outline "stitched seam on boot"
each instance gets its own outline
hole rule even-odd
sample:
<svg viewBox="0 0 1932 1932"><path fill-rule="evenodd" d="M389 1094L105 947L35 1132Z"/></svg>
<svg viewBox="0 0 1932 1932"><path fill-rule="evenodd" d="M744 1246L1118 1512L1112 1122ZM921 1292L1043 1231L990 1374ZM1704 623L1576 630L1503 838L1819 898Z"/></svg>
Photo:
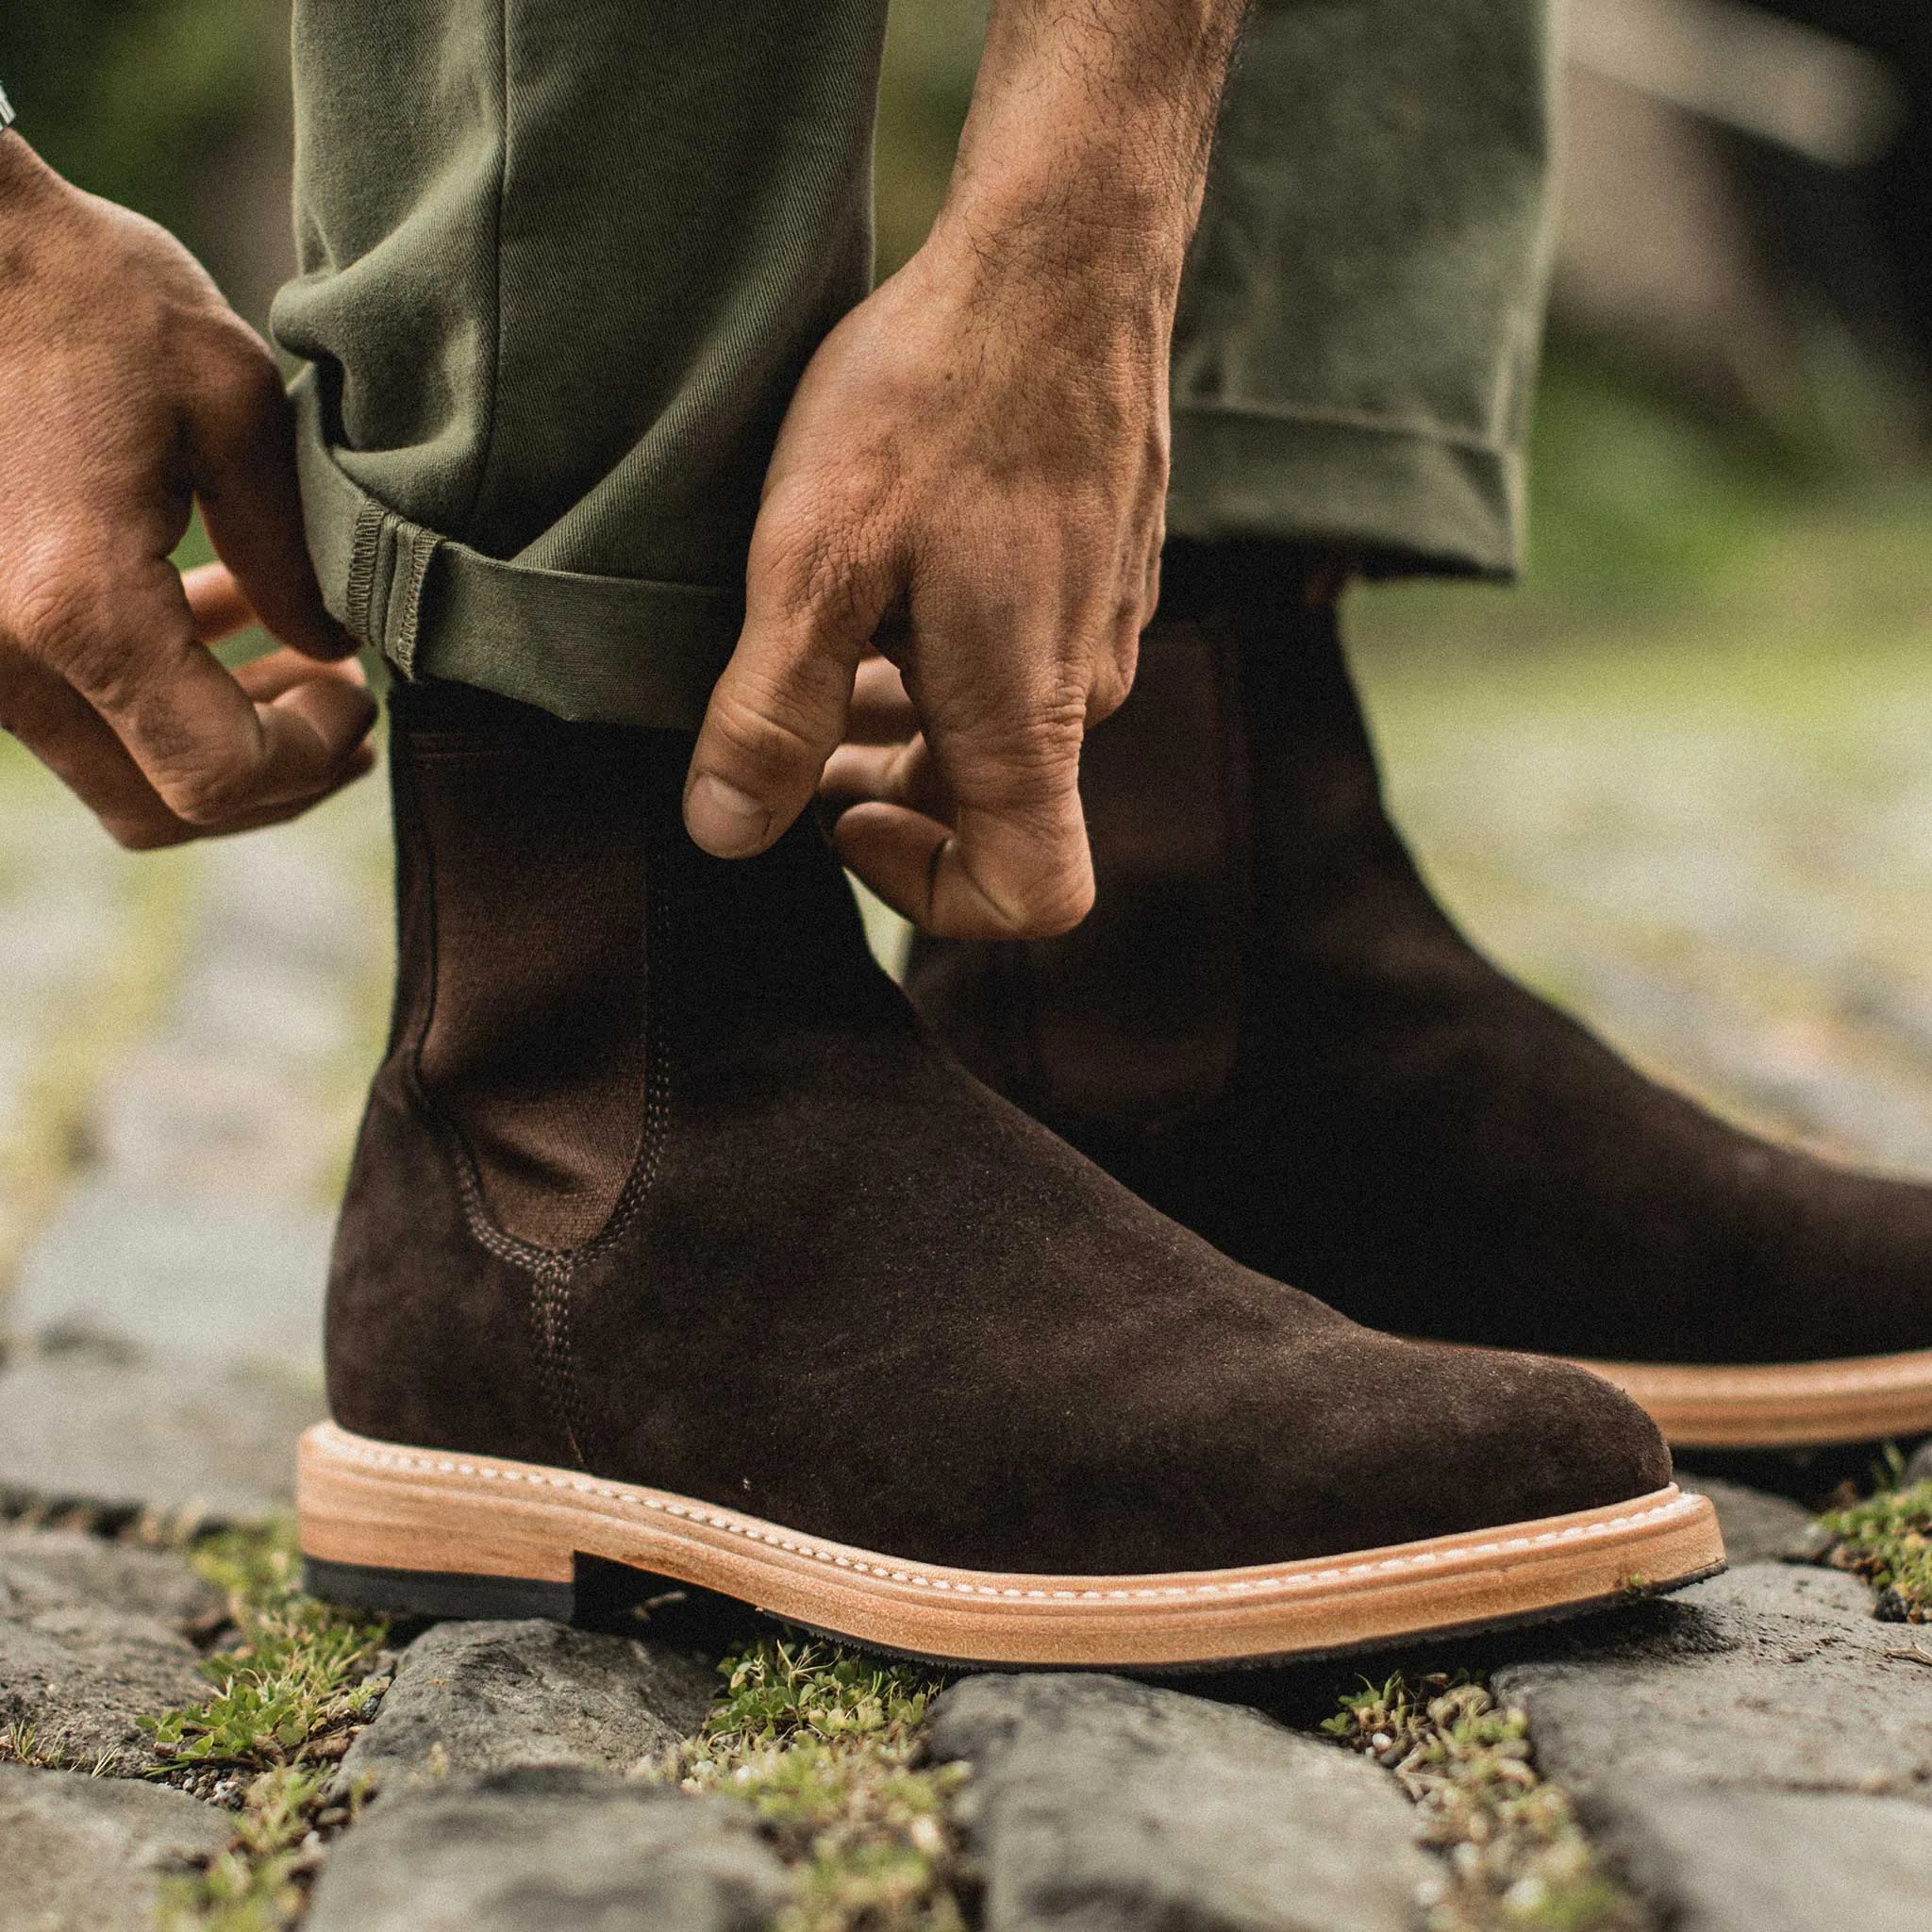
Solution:
<svg viewBox="0 0 1932 1932"><path fill-rule="evenodd" d="M575 1368L571 1331L573 1268L559 1257L533 1273L529 1313L546 1396L578 1465L586 1468L584 1410Z"/></svg>
<svg viewBox="0 0 1932 1932"><path fill-rule="evenodd" d="M567 1251L548 1248L525 1241L500 1228L491 1218L473 1153L453 1124L442 1118L425 1091L423 1104L444 1130L452 1153L465 1221L471 1235L494 1256L534 1276L563 1266L573 1274L577 1263L595 1257L629 1232L656 1177L669 1102L669 1078L655 1078L647 1067L643 1143L608 1220L597 1233Z"/></svg>

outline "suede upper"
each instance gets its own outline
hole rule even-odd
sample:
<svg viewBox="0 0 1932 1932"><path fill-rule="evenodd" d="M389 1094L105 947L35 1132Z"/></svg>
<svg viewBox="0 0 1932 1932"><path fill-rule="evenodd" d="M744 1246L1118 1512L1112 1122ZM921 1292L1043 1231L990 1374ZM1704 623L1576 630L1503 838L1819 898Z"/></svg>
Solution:
<svg viewBox="0 0 1932 1932"><path fill-rule="evenodd" d="M341 1424L378 1439L576 1467L745 1509L799 1530L923 1561L1085 1574L1206 1568L1325 1555L1618 1502L1666 1483L1669 1458L1648 1419L1605 1383L1551 1362L1398 1342L1235 1263L1136 1198L936 1048L868 953L852 896L816 824L801 824L759 860L718 862L689 842L677 812L688 739L558 724L515 706L421 688L401 692L391 741L399 823L403 966L393 1042L375 1087L343 1213L329 1299L329 1396ZM527 837L497 836L535 798L573 859L553 869ZM471 983L503 971L515 1001L481 995ZM552 1065L530 1030L536 1013L560 1041ZM627 1106L606 1074L626 1068Z"/></svg>
<svg viewBox="0 0 1932 1932"><path fill-rule="evenodd" d="M908 983L924 1013L968 1061L1149 1200L1249 1266L1293 1280L1359 1320L1411 1335L1616 1360L1721 1363L1800 1360L1932 1347L1932 1189L1847 1172L1740 1132L1629 1068L1582 1026L1518 986L1478 956L1435 902L1384 810L1374 753L1342 656L1334 608L1280 553L1211 550L1175 560L1183 610L1148 632L1136 693L1090 741L1082 768L1104 922L1036 946L919 945ZM1158 1093L1140 1078L1146 1008L1115 996L1130 960L1132 987L1224 982L1233 954L1236 982L1198 1038L1191 1109L1170 1105L1186 1085L1168 1065L1182 1019L1170 1014L1153 1059L1164 1069ZM1204 834L1164 853L1138 830L1169 807L1158 774L1186 769Z"/></svg>

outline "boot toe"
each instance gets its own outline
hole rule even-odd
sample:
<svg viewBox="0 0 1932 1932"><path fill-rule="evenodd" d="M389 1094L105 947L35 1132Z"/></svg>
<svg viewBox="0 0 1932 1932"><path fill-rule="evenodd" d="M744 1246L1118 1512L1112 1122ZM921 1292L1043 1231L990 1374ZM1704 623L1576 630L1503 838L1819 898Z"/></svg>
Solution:
<svg viewBox="0 0 1932 1932"><path fill-rule="evenodd" d="M1587 1371L1541 1357L1402 1341L1357 1329L1335 1341L1336 1351L1357 1358L1332 1381L1357 1392L1358 1399L1332 1410L1319 1455L1339 1478L1332 1491L1337 1510L1324 1530L1330 1548L1370 1548L1567 1515L1652 1494L1671 1482L1671 1454L1651 1418L1617 1388Z"/></svg>

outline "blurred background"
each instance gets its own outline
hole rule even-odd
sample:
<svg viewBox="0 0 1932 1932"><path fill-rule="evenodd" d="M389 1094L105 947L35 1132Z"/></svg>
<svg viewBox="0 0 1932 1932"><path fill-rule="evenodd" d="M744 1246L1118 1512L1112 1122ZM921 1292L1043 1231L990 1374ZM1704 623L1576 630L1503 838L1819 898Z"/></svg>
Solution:
<svg viewBox="0 0 1932 1932"><path fill-rule="evenodd" d="M1932 8L1876 0L1573 0L1566 17L1564 199L1548 369L1535 432L1533 567L1519 591L1432 585L1357 591L1351 623L1398 810L1450 902L1491 948L1653 1067L1735 1114L1850 1158L1932 1174ZM239 1185L304 1205L318 1240L379 1026L386 940L382 804L373 784L293 830L212 851L126 860L8 743L0 748L0 1281L48 1245L73 1203L118 1176L128 1217L186 1214ZM0 73L31 139L65 174L175 228L256 321L289 264L286 0L3 0ZM983 9L976 0L894 0L878 146L880 271L914 250L939 201L970 89Z"/></svg>

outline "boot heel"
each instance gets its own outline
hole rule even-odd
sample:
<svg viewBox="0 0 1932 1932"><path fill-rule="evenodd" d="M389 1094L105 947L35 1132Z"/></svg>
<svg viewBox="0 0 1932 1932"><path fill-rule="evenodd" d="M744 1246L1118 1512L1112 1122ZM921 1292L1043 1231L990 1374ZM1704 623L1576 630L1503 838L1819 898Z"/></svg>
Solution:
<svg viewBox="0 0 1932 1932"><path fill-rule="evenodd" d="M561 1623L574 1622L578 1608L575 1583L446 1572L415 1571L357 1565L310 1557L304 1558L304 1587L310 1595L335 1605L377 1612L461 1620L512 1620L542 1618Z"/></svg>
<svg viewBox="0 0 1932 1932"><path fill-rule="evenodd" d="M450 1482L471 1467L466 1459L419 1452L362 1461L318 1453L323 1431L310 1430L297 1449L297 1511L306 1589L325 1601L375 1611L461 1619L544 1618L572 1622L579 1607L578 1566L570 1526L541 1506L555 1491L530 1492L536 1507L504 1510L500 1491L513 1485L505 1477L470 1486Z"/></svg>

